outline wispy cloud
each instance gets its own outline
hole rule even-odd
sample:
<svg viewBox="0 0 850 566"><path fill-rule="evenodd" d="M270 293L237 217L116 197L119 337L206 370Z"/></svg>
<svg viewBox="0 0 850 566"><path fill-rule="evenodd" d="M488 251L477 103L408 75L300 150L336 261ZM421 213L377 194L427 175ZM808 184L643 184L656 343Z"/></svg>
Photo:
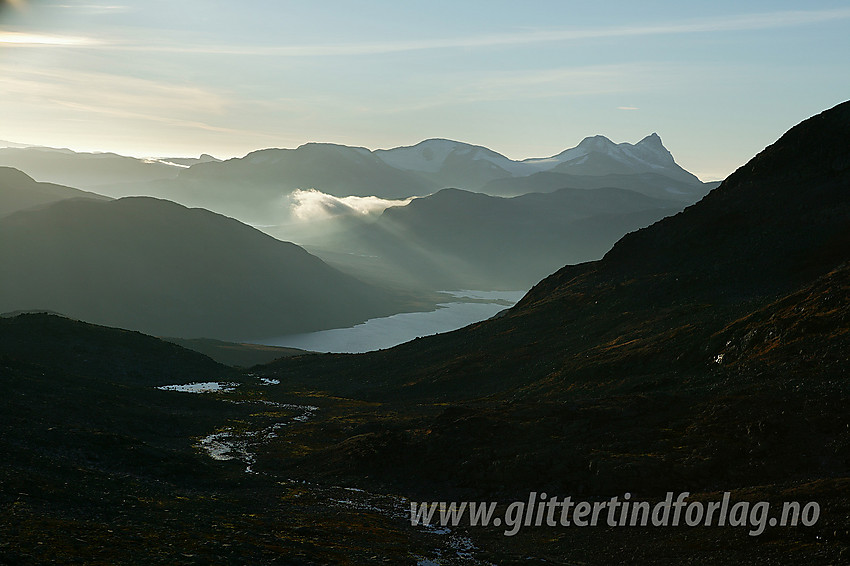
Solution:
<svg viewBox="0 0 850 566"><path fill-rule="evenodd" d="M833 21L850 19L850 8L819 10L778 11L653 24L591 28L528 29L517 32L441 38L428 38L392 41L309 44L295 45L249 45L212 43L208 44L166 40L150 41L149 37L137 40L115 37L110 40L6 31L0 31L0 44L35 47L53 46L97 48L101 47L115 50L196 54L286 57L318 57L372 55L440 49L504 47L596 39L745 31L797 27ZM129 10L128 6L117 4L53 4L53 8L96 14L118 13Z"/></svg>
<svg viewBox="0 0 850 566"><path fill-rule="evenodd" d="M102 44L102 42L98 40L86 37L32 33L8 31L0 31L0 45L9 46L13 46L34 47L32 46L90 47Z"/></svg>
<svg viewBox="0 0 850 566"><path fill-rule="evenodd" d="M639 110L639 108L638 107L628 106L620 106L616 108L619 110L628 111L632 111Z"/></svg>
<svg viewBox="0 0 850 566"><path fill-rule="evenodd" d="M531 29L518 32L472 36L380 42L257 46L246 45L163 43L144 44L117 41L111 44L112 49L202 54L295 57L349 56L383 54L411 51L441 49L501 47L595 39L744 31L796 27L840 20L850 19L850 7L827 10L805 10L769 12L655 24L628 26L618 26L584 29Z"/></svg>
<svg viewBox="0 0 850 566"><path fill-rule="evenodd" d="M116 4L98 4L94 3L90 4L64 4L58 3L56 4L50 4L45 7L63 9L87 11L101 11L106 12L127 11L131 9L129 6Z"/></svg>
<svg viewBox="0 0 850 566"><path fill-rule="evenodd" d="M85 72L67 69L49 68L32 68L19 66L1 65L0 70L4 79L0 84L0 94L7 96L20 96L30 100L40 100L46 102L61 102L82 103L107 110L112 109L153 110L183 114L189 111L208 114L220 114L227 101L220 95L198 87L177 85L129 76L97 72Z"/></svg>
<svg viewBox="0 0 850 566"><path fill-rule="evenodd" d="M218 126L201 121L184 119L152 112L145 112L143 108L137 111L118 108L112 108L76 102L56 100L54 104L85 114L106 116L128 120L138 120L161 123L187 130L203 131L230 134L257 136L258 132Z"/></svg>
<svg viewBox="0 0 850 566"><path fill-rule="evenodd" d="M132 8L126 5L106 4L50 4L45 7L66 10L72 10L81 14L88 15L96 15L121 13L130 11Z"/></svg>
<svg viewBox="0 0 850 566"><path fill-rule="evenodd" d="M83 72L58 69L23 69L19 67L0 65L0 73L4 78L0 83L0 97L9 100L25 100L30 105L39 105L45 108L67 108L79 116L104 116L129 120L138 120L168 124L182 128L230 133L245 133L209 124L225 113L229 101L221 95L201 88L174 85L138 78L103 73Z"/></svg>

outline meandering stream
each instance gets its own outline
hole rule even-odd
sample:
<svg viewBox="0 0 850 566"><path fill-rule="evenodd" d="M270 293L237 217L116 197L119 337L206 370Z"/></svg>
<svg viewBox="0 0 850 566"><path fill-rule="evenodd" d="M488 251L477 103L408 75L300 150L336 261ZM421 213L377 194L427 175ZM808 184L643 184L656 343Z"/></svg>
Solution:
<svg viewBox="0 0 850 566"><path fill-rule="evenodd" d="M200 439L195 445L215 460L237 460L244 464L246 473L257 474L252 465L256 462L256 447L275 438L281 428L306 421L314 417L319 408L311 405L280 403L259 399L246 400L234 399L233 402L267 405L279 409L291 411L292 415L258 430L239 430L230 426L222 428ZM374 513L394 522L405 523L410 521L410 500L401 496L372 493L358 488L339 486L325 486L297 480L283 480L302 485L332 506ZM451 528L430 525L416 527L434 537L433 549L426 555L416 555L417 566L457 565L478 566L493 566L474 557L478 550L470 538ZM193 394L210 394L231 393L236 392L240 384L228 382L198 382L186 384L167 385L156 387L162 390ZM261 385L268 386L278 385L277 381L248 374Z"/></svg>

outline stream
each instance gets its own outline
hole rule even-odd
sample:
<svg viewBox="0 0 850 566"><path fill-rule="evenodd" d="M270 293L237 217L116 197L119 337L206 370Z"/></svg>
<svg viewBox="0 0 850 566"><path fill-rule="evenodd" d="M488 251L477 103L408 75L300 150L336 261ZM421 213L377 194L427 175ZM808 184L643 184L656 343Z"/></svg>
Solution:
<svg viewBox="0 0 850 566"><path fill-rule="evenodd" d="M200 439L195 445L206 453L208 457L221 461L237 460L245 465L245 473L258 474L252 467L256 460L256 447L275 438L281 428L305 422L314 417L319 408L314 406L273 402L265 400L231 400L237 403L260 404L293 412L293 416L255 431L239 431L231 427L224 427ZM301 480L286 480L282 482L308 487L314 495L334 506L347 509L375 513L393 522L410 524L410 500L401 496L372 493L358 488L341 486L324 486ZM451 565L474 566L495 566L475 558L478 549L470 538L450 528L437 525L422 525L415 528L423 529L435 538L433 547L427 556L416 554L417 566L446 566ZM158 386L160 390L194 394L231 393L238 389L239 384L227 382L195 382L195 383ZM268 386L279 384L275 380L248 374L262 385Z"/></svg>

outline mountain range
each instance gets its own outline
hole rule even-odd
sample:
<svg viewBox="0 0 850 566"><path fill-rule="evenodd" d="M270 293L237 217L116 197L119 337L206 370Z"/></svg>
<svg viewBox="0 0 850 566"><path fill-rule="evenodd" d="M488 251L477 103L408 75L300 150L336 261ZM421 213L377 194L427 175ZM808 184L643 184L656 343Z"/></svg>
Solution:
<svg viewBox="0 0 850 566"><path fill-rule="evenodd" d="M45 148L0 148L0 162L16 163L54 180L63 170L68 179L119 197L126 194L150 195L191 206L202 207L249 222L282 241L297 241L336 267L377 284L409 289L434 290L453 288L506 289L526 288L561 265L600 258L620 236L675 212L701 198L711 187L679 167L656 133L635 144L616 144L601 135L587 138L576 147L550 157L515 161L486 148L449 140L431 139L410 147L371 151L364 148L312 143L293 149L270 149L253 152L243 158L220 161L208 155L190 159L168 158L141 160L109 154L84 154ZM421 195L406 207L408 200L385 200L383 215L367 214L344 203L346 198L371 195L391 199ZM300 217L299 200L307 187L322 191L322 216ZM471 187L479 193L464 189L439 190L443 187Z"/></svg>
<svg viewBox="0 0 850 566"><path fill-rule="evenodd" d="M9 510L0 520L0 559L11 562L120 560L129 553L153 556L157 563L191 562L418 563L454 558L497 564L595 563L836 564L847 562L850 473L850 393L850 105L849 101L796 125L696 204L622 238L600 260L564 266L534 286L517 305L488 321L367 354L293 356L241 373L152 338L45 315L25 315L0 320L0 383L8 406L0 414L0 443L10 456L0 461L0 502ZM769 502L771 514L785 502L816 503L821 514L813 525L769 526L757 537L746 526L614 527L527 527L514 538L495 527L432 529L410 527L409 501L496 501L504 510L511 501L527 501L530 492L601 503L628 494L635 501L661 502L668 493L688 492L689 502L719 502L726 491L734 502ZM152 386L176 378L176 370L192 381L199 371L239 383L245 392L202 396L159 391ZM236 461L213 461L192 448L205 433L241 438ZM69 200L49 206L122 207L137 199L111 201ZM413 208L438 205L441 198L478 199L482 196L451 192ZM310 411L291 419L295 407L309 403Z"/></svg>
<svg viewBox="0 0 850 566"><path fill-rule="evenodd" d="M582 175L631 174L653 172L692 185L700 185L700 180L677 165L671 154L663 145L660 137L654 133L634 145L627 143L616 144L601 135L586 138L577 146L547 158L531 158L519 161L512 160L487 148L444 139L428 139L414 146L375 151L376 155L386 163L401 170L418 172L435 181L437 185L445 187L459 187L477 191L493 180L527 176L546 171L565 174Z"/></svg>
<svg viewBox="0 0 850 566"><path fill-rule="evenodd" d="M301 268L300 259L278 260L289 275L274 274L268 281L262 298L253 294L228 309L213 308L212 280L232 291L234 285L245 285L234 273L246 274L251 268L237 257L262 256L256 249L235 253L235 248L224 244L235 224L219 217L223 227L213 247L195 230L193 215L201 214L162 200L125 201L110 208L81 202L46 208L64 199L105 199L109 197L37 181L8 166L0 171L0 215L42 206L0 224L8 232L3 257L16 275L6 279L0 311L51 310L88 321L189 338L247 339L347 325L370 317L393 314L413 305L377 288L428 291L451 288L504 289L526 288L560 265L599 258L622 235L680 210L684 203L658 184L646 183L665 198L648 197L640 192L613 188L566 189L505 199L453 188L415 199L409 205L390 207L374 222L357 214L322 224L307 241L311 251L341 270L371 283L376 294L354 307L340 299L336 308L322 312L320 273ZM181 182L190 179L205 196L219 189L230 200L252 193L238 190L239 183L273 183L278 175L306 176L322 171L329 183L334 174L341 195L355 178L365 192L368 182L386 186L409 174L418 180L417 191L425 190L427 168L447 179L459 171L459 164L501 163L503 172L520 173L543 167L558 168L603 149L623 162L633 156L666 155L666 164L678 167L654 135L636 145L609 143L599 136L552 159L514 162L482 148L439 139L413 147L374 153L361 148L311 144L295 150L266 150L223 163L207 155L175 165L176 158L144 163L111 154L84 154L41 148L11 148L5 155L47 155L59 165L76 159L80 169L97 173L100 162L110 174L133 174L128 167L149 172L179 168ZM115 248L116 240L136 251L138 264L129 270L126 257ZM179 275L176 266L192 257L196 263L191 275ZM170 298L175 307L152 309L159 292ZM627 175L582 176L587 179L636 178L659 173ZM451 149L439 157L439 165L428 165L431 149ZM277 301L270 300L272 286L280 283L281 295ZM119 230L112 216L116 212L129 223ZM264 230L282 240L291 239L271 226ZM247 197L239 204L248 210L260 205ZM131 241L133 233L148 234L146 241ZM245 251L261 242L262 238L244 242ZM142 275L149 274L161 283L150 286ZM183 261L164 255L182 250ZM667 184L685 182L665 177ZM164 217L172 224L163 230ZM232 255L216 259L218 252ZM237 322L224 322L232 314ZM299 306L284 307L286 300Z"/></svg>
<svg viewBox="0 0 850 566"><path fill-rule="evenodd" d="M500 196L515 196L529 192L545 192L563 188L625 188L659 198L690 204L702 197L713 185L706 185L678 165L655 133L634 144L615 144L603 136L588 137L577 146L550 157L515 161L484 147L443 139L428 139L414 146L372 151L365 148L323 143L309 143L294 149L265 149L250 153L243 157L219 161L207 156L186 161L173 158L144 160L108 154L90 154L44 148L0 148L0 164L20 169L36 179L88 189L113 197L144 195L168 199L189 206L202 207L255 224L282 224L291 219L291 193L297 190L314 189L333 196L373 196L389 199L425 196L443 188L457 188Z"/></svg>

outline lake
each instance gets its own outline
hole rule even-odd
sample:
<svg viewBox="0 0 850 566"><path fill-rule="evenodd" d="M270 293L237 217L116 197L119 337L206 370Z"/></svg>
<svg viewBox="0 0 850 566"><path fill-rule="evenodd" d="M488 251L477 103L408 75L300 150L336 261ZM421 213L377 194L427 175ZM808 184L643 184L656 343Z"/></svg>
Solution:
<svg viewBox="0 0 850 566"><path fill-rule="evenodd" d="M453 330L487 319L514 304L523 297L526 291L488 291L465 290L461 291L442 291L458 300L439 304L436 310L428 312L400 313L391 316L371 319L352 327L289 335L251 341L258 344L298 348L319 352L356 353L388 348L421 337ZM468 302L463 299L471 299L475 302Z"/></svg>

